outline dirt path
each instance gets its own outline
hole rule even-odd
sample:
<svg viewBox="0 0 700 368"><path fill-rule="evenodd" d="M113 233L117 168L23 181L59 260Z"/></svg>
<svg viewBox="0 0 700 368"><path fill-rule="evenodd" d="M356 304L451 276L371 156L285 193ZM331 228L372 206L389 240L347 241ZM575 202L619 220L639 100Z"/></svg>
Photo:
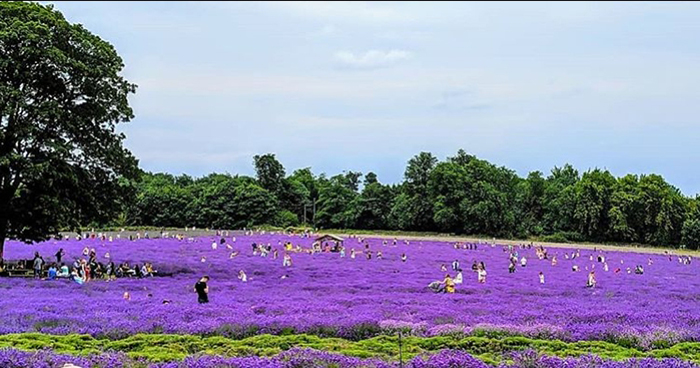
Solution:
<svg viewBox="0 0 700 368"><path fill-rule="evenodd" d="M590 244L566 243L534 242L533 240L533 244L556 248L583 249L599 249L607 251L613 251L632 252L654 254L663 254L666 252L679 255L690 255L696 257L700 256L700 252L696 251L665 248L641 247L631 245L621 246ZM363 234L361 235L369 238L373 237L375 238L420 240L439 241L446 241L450 242L463 241L474 242L478 241L490 243L493 239L454 236L448 235L393 235L371 234ZM495 239L496 244L527 244L531 241L519 240L511 240ZM346 237L350 235L341 232L337 235ZM361 234L352 234L356 236Z"/></svg>
<svg viewBox="0 0 700 368"><path fill-rule="evenodd" d="M610 251L614 251L633 252L655 254L663 254L668 251L680 255L690 255L696 257L700 257L700 251L683 250L666 248L640 247L631 245L621 246L578 243L565 243L533 242L533 244L542 245L546 247L558 248L599 249ZM465 236L439 235L398 235L369 233L365 234L354 232L354 235L359 235L370 238L392 239L395 237L399 239L423 240L453 242L458 241L467 241L474 242L479 241L491 243L492 239L480 238ZM184 231L184 229L176 230L170 229L169 234L182 233L189 237L210 236L215 236L215 230L210 230L200 229ZM496 244L526 244L531 241L519 240L512 240L496 239ZM137 231L127 231L121 232L111 231L103 232L108 236L112 235L116 237L117 233L121 233L122 238L131 235L136 236ZM342 231L331 231L327 233L347 237L351 235ZM156 237L160 236L160 230L149 230L150 237ZM230 234L242 235L244 231L236 230L238 231L230 230ZM74 237L77 233L61 233L68 236ZM326 234L322 230L319 234ZM139 231L143 235L144 231Z"/></svg>

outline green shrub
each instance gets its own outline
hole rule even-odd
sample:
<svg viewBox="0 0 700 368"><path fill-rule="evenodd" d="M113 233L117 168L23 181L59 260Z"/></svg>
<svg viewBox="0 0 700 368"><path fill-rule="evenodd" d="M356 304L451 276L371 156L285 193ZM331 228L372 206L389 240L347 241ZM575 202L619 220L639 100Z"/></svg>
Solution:
<svg viewBox="0 0 700 368"><path fill-rule="evenodd" d="M229 356L271 356L296 347L309 348L363 358L371 357L388 360L398 360L399 340L397 336L382 335L369 338L361 337L377 335L377 325L367 324L348 332L355 340L306 334L290 335L256 335L239 339L224 336L175 335L159 334L139 334L116 340L97 339L87 335L61 335L57 336L38 333L0 335L0 347L10 347L22 350L37 350L49 348L58 353L81 355L109 351L117 351L125 353L131 357L156 362L176 360L192 355L203 354ZM536 339L520 336L509 336L505 331L482 329L479 336L459 338L448 336L425 337L411 336L402 339L402 350L405 360L421 354L432 353L445 349L461 349L491 364L505 362L510 352L531 349L543 354L564 357L575 357L588 354L594 354L608 359L621 360L636 357L675 357L700 363L700 342L687 342L646 351L636 348L638 341L611 336L607 337L609 341L590 341L568 342L558 340ZM257 331L242 327L230 327L227 331L232 335L243 335ZM658 346L667 346L667 341Z"/></svg>
<svg viewBox="0 0 700 368"><path fill-rule="evenodd" d="M541 237L541 241L545 242L556 243L568 243L569 241L563 234L559 233L555 233L555 234L543 236Z"/></svg>
<svg viewBox="0 0 700 368"><path fill-rule="evenodd" d="M277 213L274 220L275 225L284 228L295 226L299 225L299 220L297 215L290 211L286 210L282 210Z"/></svg>

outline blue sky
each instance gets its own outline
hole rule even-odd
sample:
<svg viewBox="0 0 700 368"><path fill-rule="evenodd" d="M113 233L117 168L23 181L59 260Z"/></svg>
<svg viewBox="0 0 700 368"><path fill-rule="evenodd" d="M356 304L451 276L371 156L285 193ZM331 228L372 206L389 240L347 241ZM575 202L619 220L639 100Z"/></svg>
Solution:
<svg viewBox="0 0 700 368"><path fill-rule="evenodd" d="M524 175L533 170L548 171L569 162L582 171L594 167L607 168L617 176L632 173L659 173L689 196L700 192L700 146L700 3L436 3L206 2L120 3L55 2L70 22L80 23L113 44L125 61L127 78L140 86L131 101L137 117L123 129L128 137L127 144L146 170L200 176L214 171L253 175L252 155L274 152L289 172L309 165L317 173L335 174L345 170L377 173L383 183L400 182L408 159L421 151L430 151L441 159L454 154L459 148Z"/></svg>

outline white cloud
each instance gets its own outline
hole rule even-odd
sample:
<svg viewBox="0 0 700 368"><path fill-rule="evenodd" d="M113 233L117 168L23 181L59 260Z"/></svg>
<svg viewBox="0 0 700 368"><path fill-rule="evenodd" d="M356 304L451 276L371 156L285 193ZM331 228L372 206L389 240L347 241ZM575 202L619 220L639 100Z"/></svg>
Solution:
<svg viewBox="0 0 700 368"><path fill-rule="evenodd" d="M336 52L334 56L335 60L343 66L361 69L371 69L391 66L403 61L410 59L413 55L409 52L404 50L391 50L387 51L375 50L370 50L362 54L357 54L347 51L342 51Z"/></svg>

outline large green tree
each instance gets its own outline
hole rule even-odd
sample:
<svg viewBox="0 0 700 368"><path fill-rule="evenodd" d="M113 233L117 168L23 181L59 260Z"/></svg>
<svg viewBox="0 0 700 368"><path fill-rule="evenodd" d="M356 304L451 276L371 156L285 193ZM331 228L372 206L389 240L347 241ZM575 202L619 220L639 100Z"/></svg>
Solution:
<svg viewBox="0 0 700 368"><path fill-rule="evenodd" d="M400 207L392 210L398 218L397 222L402 230L411 230L428 231L434 229L433 214L433 206L428 194L428 185L431 173L438 161L430 152L422 152L409 160L404 174L405 180L404 184L401 189L404 195L397 199L395 205Z"/></svg>
<svg viewBox="0 0 700 368"><path fill-rule="evenodd" d="M285 172L284 166L276 159L274 154L266 154L262 155L258 155L254 156L254 163L256 174L256 176L261 187L267 190L273 194L279 196L283 189L284 184Z"/></svg>
<svg viewBox="0 0 700 368"><path fill-rule="evenodd" d="M40 241L59 231L62 226L76 227L88 220L108 220L122 208L122 199L138 173L137 161L123 145L124 134L117 132L116 125L134 118L127 98L137 87L122 77L123 62L112 45L77 24L71 24L53 7L27 2L1 2L0 7L0 258L2 258L5 238L18 239L25 242Z"/></svg>

